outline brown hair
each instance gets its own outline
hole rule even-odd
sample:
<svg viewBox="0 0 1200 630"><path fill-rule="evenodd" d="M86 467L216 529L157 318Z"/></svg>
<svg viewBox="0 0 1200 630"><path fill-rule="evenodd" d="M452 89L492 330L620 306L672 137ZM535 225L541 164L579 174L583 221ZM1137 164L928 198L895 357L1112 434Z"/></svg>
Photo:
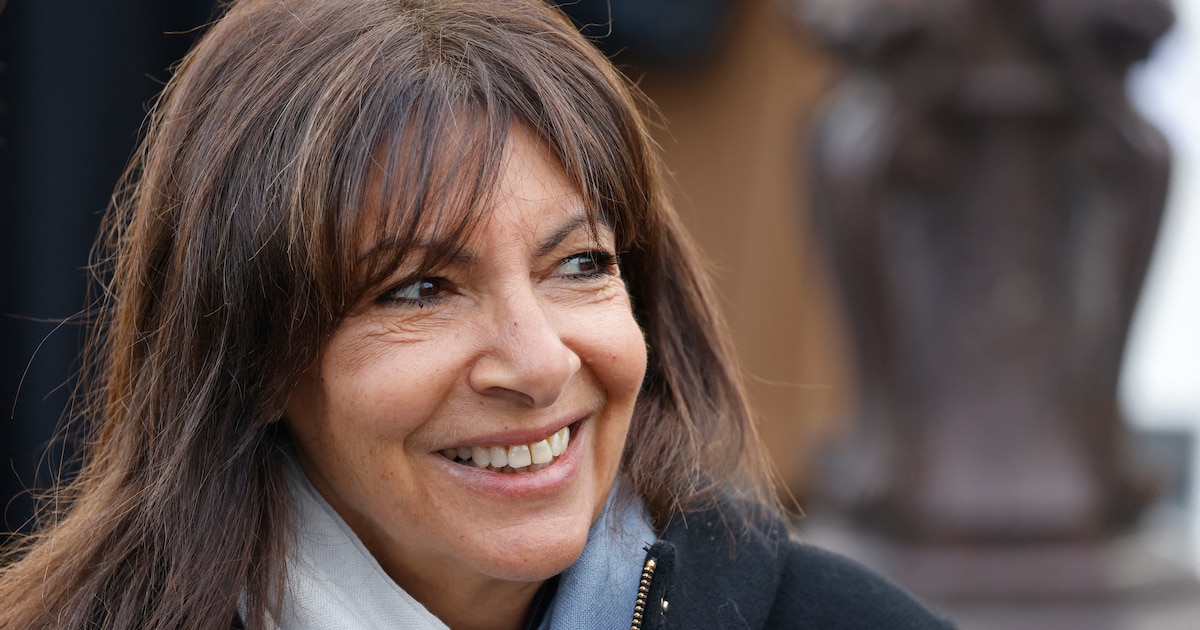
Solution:
<svg viewBox="0 0 1200 630"><path fill-rule="evenodd" d="M645 332L650 359L622 463L622 480L644 499L658 528L683 509L708 506L730 491L772 506L766 469L730 351L696 253L665 196L659 159L643 118L644 98L557 11L534 0L248 0L234 4L185 58L154 109L145 141L115 198L105 243L111 275L89 360L95 381L86 408L94 427L80 475L51 498L61 507L0 574L0 627L202 628L235 618L240 601L254 627L278 598L288 531L288 500L279 465L280 416L292 385L351 306L408 251L415 233L430 226L460 243L477 222L512 124L524 125L550 147L597 217L613 226L637 320ZM387 235L393 246L364 268L356 255L363 236ZM360 211L370 205L384 210L368 235Z"/></svg>

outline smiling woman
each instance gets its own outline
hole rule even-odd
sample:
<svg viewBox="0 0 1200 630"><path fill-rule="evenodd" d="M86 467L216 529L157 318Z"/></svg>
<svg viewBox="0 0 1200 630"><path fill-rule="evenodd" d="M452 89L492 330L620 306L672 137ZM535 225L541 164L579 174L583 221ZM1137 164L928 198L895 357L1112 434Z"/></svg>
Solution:
<svg viewBox="0 0 1200 630"><path fill-rule="evenodd" d="M107 269L79 425L92 432L81 474L50 497L40 530L9 556L0 576L0 628L453 628L943 627L916 602L855 564L791 541L698 258L665 197L639 94L556 10L535 0L245 0L233 3L181 64L153 112L148 133L111 210L102 268Z"/></svg>
<svg viewBox="0 0 1200 630"><path fill-rule="evenodd" d="M522 620L540 584L570 566L582 551L591 524L599 517L614 481L646 365L646 347L616 261L614 232L606 225L589 226L583 202L549 150L530 133L517 126L508 141L484 220L447 263L429 271L402 264L381 290L369 291L326 341L319 357L296 385L283 415L303 470L319 492L356 533L384 570L435 614L455 626L484 627L480 621L505 616Z"/></svg>

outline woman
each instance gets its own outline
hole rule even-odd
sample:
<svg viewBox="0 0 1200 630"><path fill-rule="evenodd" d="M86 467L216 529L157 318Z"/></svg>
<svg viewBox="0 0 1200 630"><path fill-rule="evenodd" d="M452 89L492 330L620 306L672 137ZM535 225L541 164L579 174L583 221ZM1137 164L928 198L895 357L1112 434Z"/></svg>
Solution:
<svg viewBox="0 0 1200 630"><path fill-rule="evenodd" d="M694 252L663 194L658 158L638 109L639 95L557 12L535 1L248 0L234 4L183 61L154 112L147 137L113 209L103 324L92 354L94 433L80 477L56 498L64 507L5 570L0 582L0 628L420 627L487 628L554 627L937 627L940 623L904 594L848 562L788 541L731 357Z"/></svg>

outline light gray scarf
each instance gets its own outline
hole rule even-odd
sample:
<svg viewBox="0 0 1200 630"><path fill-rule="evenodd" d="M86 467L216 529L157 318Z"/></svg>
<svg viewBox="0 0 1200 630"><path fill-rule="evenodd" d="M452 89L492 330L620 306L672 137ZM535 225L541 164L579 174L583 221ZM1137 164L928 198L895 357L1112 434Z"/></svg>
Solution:
<svg viewBox="0 0 1200 630"><path fill-rule="evenodd" d="M295 505L298 530L287 560L287 575L282 613L278 627L282 630L356 630L383 629L445 630L447 626L408 594L388 576L350 528L316 490L292 458L288 458L288 478ZM600 518L591 526L586 545L579 559L560 576L558 591L538 630L568 630L623 627L631 622L645 550L656 538L647 516L637 502L617 502L638 505L623 510L614 505L616 483Z"/></svg>

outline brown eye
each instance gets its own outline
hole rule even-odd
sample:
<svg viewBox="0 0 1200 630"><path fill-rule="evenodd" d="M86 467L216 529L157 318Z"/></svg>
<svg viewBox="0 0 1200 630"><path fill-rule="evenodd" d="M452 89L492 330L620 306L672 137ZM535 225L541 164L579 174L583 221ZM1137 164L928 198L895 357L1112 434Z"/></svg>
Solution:
<svg viewBox="0 0 1200 630"><path fill-rule="evenodd" d="M380 297L381 301L397 304L414 304L422 308L427 302L441 298L448 289L446 281L440 278L422 278L395 286L387 291Z"/></svg>
<svg viewBox="0 0 1200 630"><path fill-rule="evenodd" d="M559 264L564 276L582 278L589 278L597 276L610 274L616 267L616 258L613 254L602 251L589 251L573 255L566 258Z"/></svg>

